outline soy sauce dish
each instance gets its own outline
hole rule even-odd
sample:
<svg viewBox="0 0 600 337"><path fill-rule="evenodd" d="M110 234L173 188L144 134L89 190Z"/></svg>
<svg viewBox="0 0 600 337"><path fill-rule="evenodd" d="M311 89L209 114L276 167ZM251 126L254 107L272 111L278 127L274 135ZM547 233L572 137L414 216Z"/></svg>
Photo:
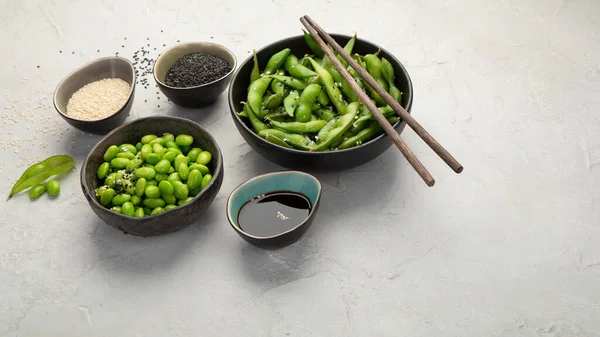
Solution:
<svg viewBox="0 0 600 337"><path fill-rule="evenodd" d="M302 237L311 225L319 206L322 187L318 179L310 174L298 171L282 171L257 176L245 182L236 188L229 196L226 209L228 220L233 229L244 239L253 245L263 248L274 249L283 247L293 243Z"/></svg>

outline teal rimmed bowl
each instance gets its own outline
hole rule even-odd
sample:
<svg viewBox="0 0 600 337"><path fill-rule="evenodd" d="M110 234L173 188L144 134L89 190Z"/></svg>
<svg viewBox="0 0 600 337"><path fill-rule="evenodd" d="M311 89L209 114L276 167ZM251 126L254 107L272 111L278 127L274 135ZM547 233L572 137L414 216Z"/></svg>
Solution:
<svg viewBox="0 0 600 337"><path fill-rule="evenodd" d="M311 225L319 206L322 188L318 179L310 174L298 171L284 171L280 172L269 173L252 178L242 184L232 191L228 199L226 209L228 220L233 229L245 240L252 244L262 248L274 249L283 247L293 243L302 237ZM297 226L291 229L276 235L265 237L254 236L245 232L240 226L238 222L238 216L241 209L245 203L258 196L276 191L287 191L299 193L305 196L311 202L311 210L307 218Z"/></svg>

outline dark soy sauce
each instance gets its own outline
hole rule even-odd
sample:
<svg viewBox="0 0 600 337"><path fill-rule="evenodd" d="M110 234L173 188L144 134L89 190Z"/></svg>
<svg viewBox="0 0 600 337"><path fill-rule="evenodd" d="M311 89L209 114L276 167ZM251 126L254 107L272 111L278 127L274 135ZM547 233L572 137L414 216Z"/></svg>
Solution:
<svg viewBox="0 0 600 337"><path fill-rule="evenodd" d="M260 237L266 237L280 234L296 227L307 219L312 207L310 201L303 195L295 192L285 191L277 191L258 196L250 200L243 205L238 215L238 223L240 228L248 234Z"/></svg>

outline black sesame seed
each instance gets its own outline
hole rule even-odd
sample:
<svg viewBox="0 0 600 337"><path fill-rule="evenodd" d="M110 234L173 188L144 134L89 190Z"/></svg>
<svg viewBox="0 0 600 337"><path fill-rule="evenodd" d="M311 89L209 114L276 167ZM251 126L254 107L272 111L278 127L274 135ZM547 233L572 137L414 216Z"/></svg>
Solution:
<svg viewBox="0 0 600 337"><path fill-rule="evenodd" d="M39 64L38 66L37 64L37 68L40 68Z"/></svg>
<svg viewBox="0 0 600 337"><path fill-rule="evenodd" d="M100 52L100 50L97 50L97 52Z"/></svg>
<svg viewBox="0 0 600 337"><path fill-rule="evenodd" d="M228 62L221 58L216 56L204 53L193 53L181 57L167 72L165 79L167 85L175 87L188 87L200 85L217 80L225 76L231 69L231 67Z"/></svg>
<svg viewBox="0 0 600 337"><path fill-rule="evenodd" d="M165 45L167 44L163 44L163 47L167 46Z"/></svg>
<svg viewBox="0 0 600 337"><path fill-rule="evenodd" d="M124 39L125 40L127 40L126 36Z"/></svg>
<svg viewBox="0 0 600 337"><path fill-rule="evenodd" d="M62 53L62 51L59 51L59 53Z"/></svg>
<svg viewBox="0 0 600 337"><path fill-rule="evenodd" d="M158 105L158 108L160 108L160 105Z"/></svg>
<svg viewBox="0 0 600 337"><path fill-rule="evenodd" d="M161 34L163 31L164 30L161 30Z"/></svg>
<svg viewBox="0 0 600 337"><path fill-rule="evenodd" d="M124 45L122 45L122 48L124 48Z"/></svg>
<svg viewBox="0 0 600 337"><path fill-rule="evenodd" d="M147 102L147 99L145 99L145 102Z"/></svg>
<svg viewBox="0 0 600 337"><path fill-rule="evenodd" d="M214 39L214 37L212 36L209 38Z"/></svg>
<svg viewBox="0 0 600 337"><path fill-rule="evenodd" d="M149 40L149 38L146 39Z"/></svg>
<svg viewBox="0 0 600 337"><path fill-rule="evenodd" d="M73 50L72 54L76 53L74 52Z"/></svg>

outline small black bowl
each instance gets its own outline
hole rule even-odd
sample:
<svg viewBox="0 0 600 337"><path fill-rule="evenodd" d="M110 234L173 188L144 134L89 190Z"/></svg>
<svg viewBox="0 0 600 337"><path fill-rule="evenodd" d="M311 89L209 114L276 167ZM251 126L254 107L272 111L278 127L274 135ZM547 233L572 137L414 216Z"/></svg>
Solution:
<svg viewBox="0 0 600 337"><path fill-rule="evenodd" d="M55 91L53 99L54 107L62 118L68 123L74 127L85 132L102 135L107 133L119 126L129 115L133 102L134 98L136 78L134 66L129 60L119 57L105 57L90 62L75 70L64 78L58 85ZM74 93L87 84L107 78L119 78L130 84L130 89L129 96L125 104L116 112L112 115L104 119L91 121L75 119L67 115L67 106L70 99Z"/></svg>
<svg viewBox="0 0 600 337"><path fill-rule="evenodd" d="M248 120L237 115L243 108L240 102L246 100L250 75L253 65L252 57L248 57L241 65L234 75L230 85L229 94L229 102L230 110L235 126L248 144L263 157L281 166L293 169L323 171L334 171L348 169L365 163L377 157L390 147L393 143L390 137L384 134L362 145L348 149L326 152L312 152L286 148L272 143L258 136L253 130ZM353 51L362 55L381 50L380 56L389 60L394 69L396 86L403 92L402 105L410 114L413 98L413 91L411 79L405 67L389 52L376 44L357 38ZM257 51L257 56L260 68L263 69L271 55L285 48L290 48L292 52L299 57L312 53L306 44L303 36L295 36L275 42ZM336 34L330 35L341 45L345 45L351 36ZM406 124L400 120L394 124L395 130L400 134L403 130Z"/></svg>
<svg viewBox="0 0 600 337"><path fill-rule="evenodd" d="M155 80L161 92L171 100L176 105L187 108L199 108L207 106L215 102L228 85L236 68L237 62L235 55L228 49L221 45L208 42L185 42L173 46L162 53L155 63L153 72ZM220 57L229 63L231 67L231 71L221 78L212 82L197 86L181 88L166 85L165 78L168 71L181 57L193 53L205 53Z"/></svg>
<svg viewBox="0 0 600 337"><path fill-rule="evenodd" d="M126 233L144 237L162 235L180 230L188 226L201 217L204 210L211 204L218 193L222 184L224 172L222 155L219 147L212 135L196 123L187 119L172 117L149 117L137 120L116 129L104 137L90 152L86 158L81 169L80 181L83 192L92 209L105 223ZM208 166L213 176L212 180L194 199L183 205L156 215L139 218L130 217L111 211L100 204L95 196L95 190L103 184L97 177L97 169L104 161L103 156L107 148L111 145L129 143L136 144L144 135L151 134L160 135L164 133L181 134L187 134L194 137L194 145L212 153L212 159Z"/></svg>

